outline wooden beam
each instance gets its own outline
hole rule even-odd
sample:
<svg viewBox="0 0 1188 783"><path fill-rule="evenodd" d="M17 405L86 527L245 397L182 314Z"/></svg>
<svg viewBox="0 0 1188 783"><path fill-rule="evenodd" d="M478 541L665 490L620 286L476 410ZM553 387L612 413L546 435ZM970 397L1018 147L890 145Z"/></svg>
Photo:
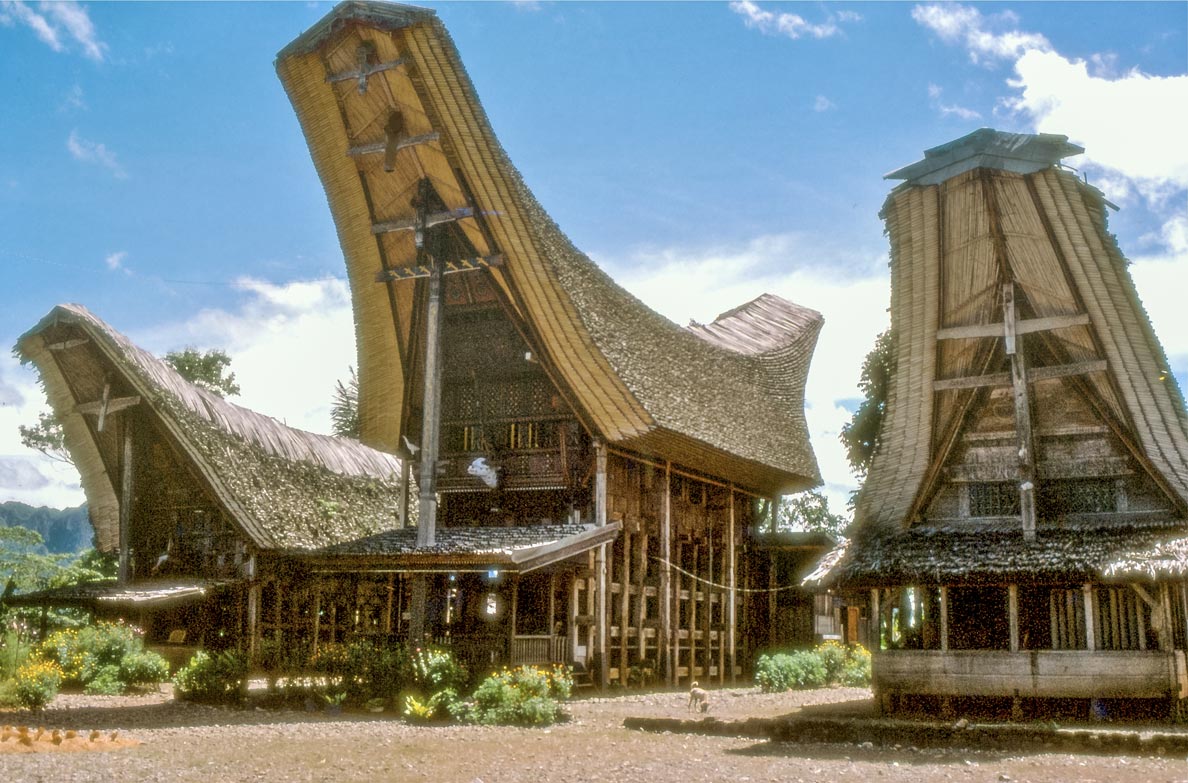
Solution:
<svg viewBox="0 0 1188 783"><path fill-rule="evenodd" d="M84 336L83 338L76 338L54 343L50 343L45 346L49 351L61 351L87 344L90 340Z"/></svg>
<svg viewBox="0 0 1188 783"><path fill-rule="evenodd" d="M604 543L597 550L596 572L598 581L597 586L597 638L600 672L600 687L604 689L609 685L608 607L608 545ZM607 521L607 457L605 443L596 439L594 443L595 459L594 515L595 526L604 527ZM620 632L625 634L625 630L621 627Z"/></svg>
<svg viewBox="0 0 1188 783"><path fill-rule="evenodd" d="M1094 609L1095 604L1094 597L1094 589L1092 583L1085 583L1082 588L1083 600L1083 607L1085 618L1085 626L1086 646L1089 651L1094 651L1098 648L1097 637L1097 619Z"/></svg>
<svg viewBox="0 0 1188 783"><path fill-rule="evenodd" d="M473 217L475 211L469 207L461 207L456 209L419 216L415 216L372 224L371 233L376 234L421 230L467 218Z"/></svg>
<svg viewBox="0 0 1188 783"><path fill-rule="evenodd" d="M1105 360L1089 360L1061 365L1032 368L1027 373L1027 382L1032 383L1043 380L1087 374L1104 371L1109 367ZM1000 386L1008 386L1012 384L1012 378L1009 372L936 380L933 384L933 391Z"/></svg>
<svg viewBox="0 0 1188 783"><path fill-rule="evenodd" d="M369 77L375 74L395 69L404 64L404 58L398 58L392 61L370 65L361 64L356 70L327 75L326 83L335 83L352 80L356 80L358 84L358 91L360 95L365 94L367 90Z"/></svg>
<svg viewBox="0 0 1188 783"><path fill-rule="evenodd" d="M348 148L347 155L351 157L358 157L379 154L389 155L393 151L400 151L407 148L439 141L441 135L437 132L400 137L393 146L390 142L384 141L352 146Z"/></svg>
<svg viewBox="0 0 1188 783"><path fill-rule="evenodd" d="M134 396L110 398L105 401L101 400L80 403L75 406L75 412L85 415L101 415L113 413L138 405L141 401L141 396L135 395Z"/></svg>
<svg viewBox="0 0 1188 783"><path fill-rule="evenodd" d="M727 581L729 589L729 603L727 608L729 669L730 681L734 684L736 677L735 671L737 652L737 640L736 601L737 597L736 578L736 557L735 534L736 521L735 512L736 499L733 486L730 486L729 509L727 566L728 570Z"/></svg>
<svg viewBox="0 0 1188 783"><path fill-rule="evenodd" d="M443 274L472 271L492 267L503 267L503 256L498 254L490 256L467 258L441 262ZM376 282L387 282L430 277L433 272L433 267L429 265L414 265L405 267L390 267L376 274Z"/></svg>
<svg viewBox="0 0 1188 783"><path fill-rule="evenodd" d="M110 399L110 380L105 380L102 396L98 413L98 418L96 428L99 433L104 431L107 410Z"/></svg>
<svg viewBox="0 0 1188 783"><path fill-rule="evenodd" d="M1016 323L1015 330L1016 335L1088 325L1090 322L1088 314L1080 314L1053 316L1020 320ZM943 340L981 338L995 338L1005 336L1005 323L985 323L956 326L937 329L936 340Z"/></svg>

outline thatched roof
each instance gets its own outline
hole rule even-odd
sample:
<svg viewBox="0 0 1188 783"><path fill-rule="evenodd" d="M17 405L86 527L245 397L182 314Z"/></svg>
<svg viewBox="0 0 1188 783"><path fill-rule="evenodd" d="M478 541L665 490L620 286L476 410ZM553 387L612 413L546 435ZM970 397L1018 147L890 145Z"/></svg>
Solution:
<svg viewBox="0 0 1188 783"><path fill-rule="evenodd" d="M968 522L949 524L921 524L904 531L876 534L855 542L846 550L836 550L828 569L821 566L805 579L827 586L843 584L847 587L968 583L994 584L1041 582L1075 583L1163 578L1179 579L1188 574L1188 544L1185 540L1183 523L1164 516L1143 520L1131 520L1124 524L1109 522L1073 522L1038 529L1035 542L1025 542L1018 521Z"/></svg>
<svg viewBox="0 0 1188 783"><path fill-rule="evenodd" d="M17 341L16 354L37 366L55 415L63 423L67 446L79 470L100 548L108 551L118 546L118 470L109 470L100 449L112 433L97 433L94 416L88 421L76 406L100 399L106 382L123 394L137 395L162 433L243 533L259 548L294 550L314 549L377 533L395 526L400 464L396 458L349 440L307 432L287 426L270 417L231 403L183 379L166 363L138 347L80 305L60 305Z"/></svg>
<svg viewBox="0 0 1188 783"><path fill-rule="evenodd" d="M1188 508L1188 418L1182 396L1127 271L1127 263L1106 225L1106 203L1100 192L1056 165L1061 157L1080 150L1063 137L1004 134L984 129L937 149L945 152L887 176L912 177L891 192L883 211L891 244L892 287L891 322L896 338L895 372L891 380L880 444L857 502L856 523L894 531L910 525L933 491L952 442L944 440L960 423L976 390L957 388L934 390L934 381L986 373L982 363L1000 337L938 340L938 330L1002 321L998 282L1013 279L1034 318L1087 315L1088 323L1055 330L1045 349L1068 364L1104 360L1104 369L1083 374L1086 391L1181 516ZM1005 150L1022 151L1004 168L993 167ZM938 171L949 177L938 184L931 183Z"/></svg>
<svg viewBox="0 0 1188 783"><path fill-rule="evenodd" d="M502 265L487 271L506 303L526 325L533 345L588 428L612 443L679 462L762 491L796 491L820 482L803 415L803 388L821 319L818 314L767 295L707 327L681 328L654 312L615 283L570 242L539 205L498 142L448 32L430 10L380 3L350 2L342 4L278 54L277 69L303 129L337 227L352 287L359 350L360 416L364 442L389 450L398 448L406 402L406 383L416 355L415 307L417 284L413 279L379 285L376 274L387 268L411 266L416 255L411 231L382 230L413 215L409 202L420 178L428 177L448 210L475 209L454 222L477 257L499 255ZM398 109L408 143L385 164L385 128ZM371 75L337 79L360 69L360 57Z"/></svg>
<svg viewBox="0 0 1188 783"><path fill-rule="evenodd" d="M523 573L573 556L614 540L620 531L620 523L613 522L602 526L590 524L561 524L502 527L495 526L445 527L437 529L435 544L429 547L417 547L415 528L395 529L362 539L326 548L309 555L318 567L330 570L343 566L356 570L372 566L384 569L396 567L412 570L439 571L477 570L498 567L504 570Z"/></svg>

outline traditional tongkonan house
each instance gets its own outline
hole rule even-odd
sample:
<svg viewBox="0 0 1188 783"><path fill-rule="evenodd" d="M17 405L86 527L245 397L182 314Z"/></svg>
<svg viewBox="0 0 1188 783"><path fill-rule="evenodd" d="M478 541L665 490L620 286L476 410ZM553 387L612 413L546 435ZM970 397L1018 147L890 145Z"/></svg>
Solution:
<svg viewBox="0 0 1188 783"><path fill-rule="evenodd" d="M779 606L764 593L780 577L752 547L754 531L769 526L776 497L820 483L804 417L803 385L822 320L818 313L767 294L703 324L678 327L632 297L570 243L530 194L495 138L449 36L431 11L382 3L345 3L283 50L276 63L326 191L348 269L356 324L361 444L299 432L198 390L79 308L59 308L20 341L19 351L38 366L79 464L103 548L120 548L127 584L105 597L128 602L173 562L172 577L232 581L226 628L253 649L264 636L287 646L339 641L359 634L447 643L472 664L573 662L604 684L732 680L768 640ZM187 618L163 617L157 627L172 628Z"/></svg>
<svg viewBox="0 0 1188 783"><path fill-rule="evenodd" d="M878 447L857 503L854 540L824 581L868 596L874 652L874 688L885 709L921 699L951 706L953 696L998 697L1017 715L1050 699L1100 700L1094 713L1109 708L1108 699L1159 699L1175 705L1188 694L1185 668L1188 546L1188 418L1181 395L1106 221L1107 200L1059 162L1082 151L1063 136L1010 134L984 129L926 152L923 160L886 176L905 181L892 191L883 210L891 245L893 370Z"/></svg>
<svg viewBox="0 0 1188 783"><path fill-rule="evenodd" d="M497 535L498 530L589 523L605 535L581 540L564 566L513 575L508 607L512 658L549 657L584 663L605 681L648 677L726 679L752 647L739 634L739 552L760 502L819 482L803 414L803 386L821 320L818 313L766 294L706 324L680 328L633 298L571 244L537 202L497 141L450 36L431 10L381 3L346 2L280 52L276 65L323 183L347 265L356 317L361 438L368 445L404 456L418 486L418 526L401 579L409 596L407 628L415 638L450 617L473 618L504 611L490 596L494 571L470 572L436 550L448 537ZM367 557L382 571L393 542L382 536L333 551L345 559Z"/></svg>

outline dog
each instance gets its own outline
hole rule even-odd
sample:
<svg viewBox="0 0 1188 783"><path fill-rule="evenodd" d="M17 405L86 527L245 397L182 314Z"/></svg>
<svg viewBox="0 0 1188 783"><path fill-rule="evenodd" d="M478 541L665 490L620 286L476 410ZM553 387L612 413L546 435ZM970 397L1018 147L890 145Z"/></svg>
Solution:
<svg viewBox="0 0 1188 783"><path fill-rule="evenodd" d="M699 682L693 681L689 693L688 710L703 713L707 713L710 707L710 702L709 693L705 690L699 687Z"/></svg>

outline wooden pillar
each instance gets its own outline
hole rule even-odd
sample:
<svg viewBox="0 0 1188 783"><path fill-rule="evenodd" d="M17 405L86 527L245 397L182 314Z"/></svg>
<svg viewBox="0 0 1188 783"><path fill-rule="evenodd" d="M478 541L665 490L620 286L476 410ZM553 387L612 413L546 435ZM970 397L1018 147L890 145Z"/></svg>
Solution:
<svg viewBox="0 0 1188 783"><path fill-rule="evenodd" d="M393 628L392 620L395 594L395 578L394 574L387 574L385 611L382 626L383 632L387 635L391 635Z"/></svg>
<svg viewBox="0 0 1188 783"><path fill-rule="evenodd" d="M548 624L548 634L551 638L556 636L556 601L557 575L555 571L551 571L549 575Z"/></svg>
<svg viewBox="0 0 1188 783"><path fill-rule="evenodd" d="M1092 583L1085 583L1082 588L1084 614L1085 616L1085 627L1086 649L1091 652L1097 650L1097 630L1096 632L1097 621L1094 610L1094 591Z"/></svg>
<svg viewBox="0 0 1188 783"><path fill-rule="evenodd" d="M735 509L736 503L734 489L731 484L729 491L729 511L727 565L728 570L727 581L729 592L727 611L728 635L727 645L728 649L730 682L734 683L736 679L737 639L736 595L737 591L736 580L737 566L736 562L735 531L736 524Z"/></svg>
<svg viewBox="0 0 1188 783"><path fill-rule="evenodd" d="M1016 583L1008 585L1008 611L1009 633L1009 648L1011 652L1019 652L1020 648L1020 643L1018 609L1018 592Z"/></svg>
<svg viewBox="0 0 1188 783"><path fill-rule="evenodd" d="M511 586L511 604L509 614L508 659L510 664L514 666L519 662L514 659L518 606L518 598L519 576L518 574L510 578Z"/></svg>
<svg viewBox="0 0 1188 783"><path fill-rule="evenodd" d="M874 587L871 591L870 622L868 648L873 652L881 649L881 630L880 589ZM942 650L947 649L947 630L945 589L942 585L941 590L941 640Z"/></svg>
<svg viewBox="0 0 1188 783"><path fill-rule="evenodd" d="M940 619L940 648L943 653L949 651L949 620L948 591L947 586L942 585L939 589Z"/></svg>
<svg viewBox="0 0 1188 783"><path fill-rule="evenodd" d="M410 522L409 515L411 474L410 465L410 457L401 458L401 466L400 493L398 513L401 528L408 527Z"/></svg>
<svg viewBox="0 0 1188 783"><path fill-rule="evenodd" d="M321 607L322 579L320 575L314 578L313 586L314 596L313 595L312 642L311 648L313 653L317 652L319 645L321 621L320 622Z"/></svg>
<svg viewBox="0 0 1188 783"><path fill-rule="evenodd" d="M712 608L714 592L714 585L717 581L714 574L714 540L712 535L707 542L706 553L706 581L703 585L703 622L704 660L704 678L708 679L711 674L713 657L712 634ZM722 662L719 661L719 672Z"/></svg>
<svg viewBox="0 0 1188 783"><path fill-rule="evenodd" d="M609 683L608 602L608 560L607 556L608 544L603 543L597 550L596 570L597 584L597 604L596 613L598 653L600 665L600 687L605 689ZM607 519L607 453L605 444L600 440L594 440L595 458L595 489L594 506L596 526L605 526Z"/></svg>
<svg viewBox="0 0 1188 783"><path fill-rule="evenodd" d="M257 582L252 582L248 589L248 603L247 610L249 631L248 638L248 654L250 660L255 660L256 652L258 648L259 624L260 586Z"/></svg>
<svg viewBox="0 0 1188 783"><path fill-rule="evenodd" d="M1035 465L1026 363L1022 335L1016 333L1017 316L1014 299L1014 282L1008 282L1003 285L1002 292L1005 333L1004 338L1005 352L1010 358L1010 368L1015 409L1018 452L1018 481L1021 515L1024 540L1030 542L1035 540Z"/></svg>
<svg viewBox="0 0 1188 783"><path fill-rule="evenodd" d="M620 589L619 648L619 665L620 681L623 685L627 685L628 673L628 633L630 613L631 563L631 552L632 536L629 531L623 531L623 538L621 568L619 581Z"/></svg>
<svg viewBox="0 0 1188 783"><path fill-rule="evenodd" d="M637 557L636 576L636 586L637 616L636 620L637 640L637 657L641 664L646 663L648 650L646 634L647 604L648 537L646 533L641 532L638 537L639 543L639 552Z"/></svg>
<svg viewBox="0 0 1188 783"><path fill-rule="evenodd" d="M1157 629L1160 651L1169 652L1174 649L1173 635L1171 625L1172 615L1167 586L1166 582L1160 582L1159 587L1158 604L1162 617L1162 621Z"/></svg>
<svg viewBox="0 0 1188 783"><path fill-rule="evenodd" d="M576 661L577 649L579 640L577 618L580 612L579 599L579 590L580 578L575 572L571 578L569 594L568 621L569 655L572 660ZM588 672L588 660L586 663Z"/></svg>
<svg viewBox="0 0 1188 783"><path fill-rule="evenodd" d="M121 416L122 442L121 483L119 509L119 543L118 580L120 584L125 584L131 579L130 566L130 556L131 546L130 535L133 494L133 458L132 425L129 414Z"/></svg>
<svg viewBox="0 0 1188 783"><path fill-rule="evenodd" d="M662 661L667 681L672 686L676 681L676 663L673 656L672 611L672 546L671 463L666 460L665 469L663 507L661 522L661 551L662 569L660 575L660 618L661 626L658 644L662 651Z"/></svg>

